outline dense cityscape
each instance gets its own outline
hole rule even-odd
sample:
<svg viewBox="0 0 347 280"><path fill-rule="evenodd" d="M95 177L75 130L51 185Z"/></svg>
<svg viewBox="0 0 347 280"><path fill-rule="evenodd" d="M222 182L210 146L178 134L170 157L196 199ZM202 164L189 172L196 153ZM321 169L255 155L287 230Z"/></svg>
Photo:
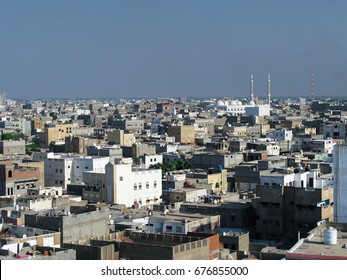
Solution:
<svg viewBox="0 0 347 280"><path fill-rule="evenodd" d="M243 260L247 259L274 260L280 259L347 260L347 146L347 100L340 98L317 98L313 90L305 98L275 98L271 96L271 76L267 74L265 98L258 97L254 91L254 77L250 76L248 97L236 99L230 96L218 98L86 99L72 99L12 100L10 94L0 93L0 158L0 205L1 209L0 260L32 259L69 260Z"/></svg>

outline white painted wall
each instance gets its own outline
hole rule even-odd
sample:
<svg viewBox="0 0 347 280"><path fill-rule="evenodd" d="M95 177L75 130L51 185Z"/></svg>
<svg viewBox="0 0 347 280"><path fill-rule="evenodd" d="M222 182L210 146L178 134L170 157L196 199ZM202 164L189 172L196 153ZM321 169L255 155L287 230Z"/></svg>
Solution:
<svg viewBox="0 0 347 280"><path fill-rule="evenodd" d="M106 169L106 184L107 202L111 203L124 204L128 207L132 206L135 201L143 205L147 205L159 202L159 199L162 193L162 180L161 182L162 173L162 169L142 170L132 170L132 166L129 164L109 164ZM115 194L115 199L113 199L113 194Z"/></svg>
<svg viewBox="0 0 347 280"><path fill-rule="evenodd" d="M343 223L347 223L347 164L347 145L336 145L333 152L334 172L334 222Z"/></svg>

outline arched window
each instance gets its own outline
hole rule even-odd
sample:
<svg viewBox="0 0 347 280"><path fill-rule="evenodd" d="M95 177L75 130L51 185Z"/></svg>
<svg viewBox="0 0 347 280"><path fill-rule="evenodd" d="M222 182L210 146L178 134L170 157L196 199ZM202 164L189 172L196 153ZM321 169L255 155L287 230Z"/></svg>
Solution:
<svg viewBox="0 0 347 280"><path fill-rule="evenodd" d="M9 170L8 173L8 177L11 178L12 176L12 170Z"/></svg>

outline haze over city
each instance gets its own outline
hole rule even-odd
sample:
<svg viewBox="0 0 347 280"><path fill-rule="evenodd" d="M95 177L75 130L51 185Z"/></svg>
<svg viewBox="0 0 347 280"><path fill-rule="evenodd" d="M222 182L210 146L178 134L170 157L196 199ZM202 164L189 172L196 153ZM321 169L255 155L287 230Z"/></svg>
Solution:
<svg viewBox="0 0 347 280"><path fill-rule="evenodd" d="M222 96L249 97L249 77L253 72L255 97L265 98L267 73L271 73L272 97L299 96L308 97L310 93L310 77L314 72L315 82L315 92L317 96L346 96L347 82L344 76L347 66L347 45L345 12L347 8L347 1L202 1L153 1L17 1L1 0L0 8L0 90L7 93L8 98L82 98L109 97L113 98L128 97L173 97L186 96L217 97Z"/></svg>

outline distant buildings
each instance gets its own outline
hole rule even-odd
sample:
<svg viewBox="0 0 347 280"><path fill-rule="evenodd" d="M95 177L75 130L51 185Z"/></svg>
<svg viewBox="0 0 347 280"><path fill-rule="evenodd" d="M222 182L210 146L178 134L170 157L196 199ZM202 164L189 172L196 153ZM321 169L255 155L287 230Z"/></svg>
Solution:
<svg viewBox="0 0 347 280"><path fill-rule="evenodd" d="M0 90L0 110L3 110L6 106L6 94L5 92L1 92Z"/></svg>

